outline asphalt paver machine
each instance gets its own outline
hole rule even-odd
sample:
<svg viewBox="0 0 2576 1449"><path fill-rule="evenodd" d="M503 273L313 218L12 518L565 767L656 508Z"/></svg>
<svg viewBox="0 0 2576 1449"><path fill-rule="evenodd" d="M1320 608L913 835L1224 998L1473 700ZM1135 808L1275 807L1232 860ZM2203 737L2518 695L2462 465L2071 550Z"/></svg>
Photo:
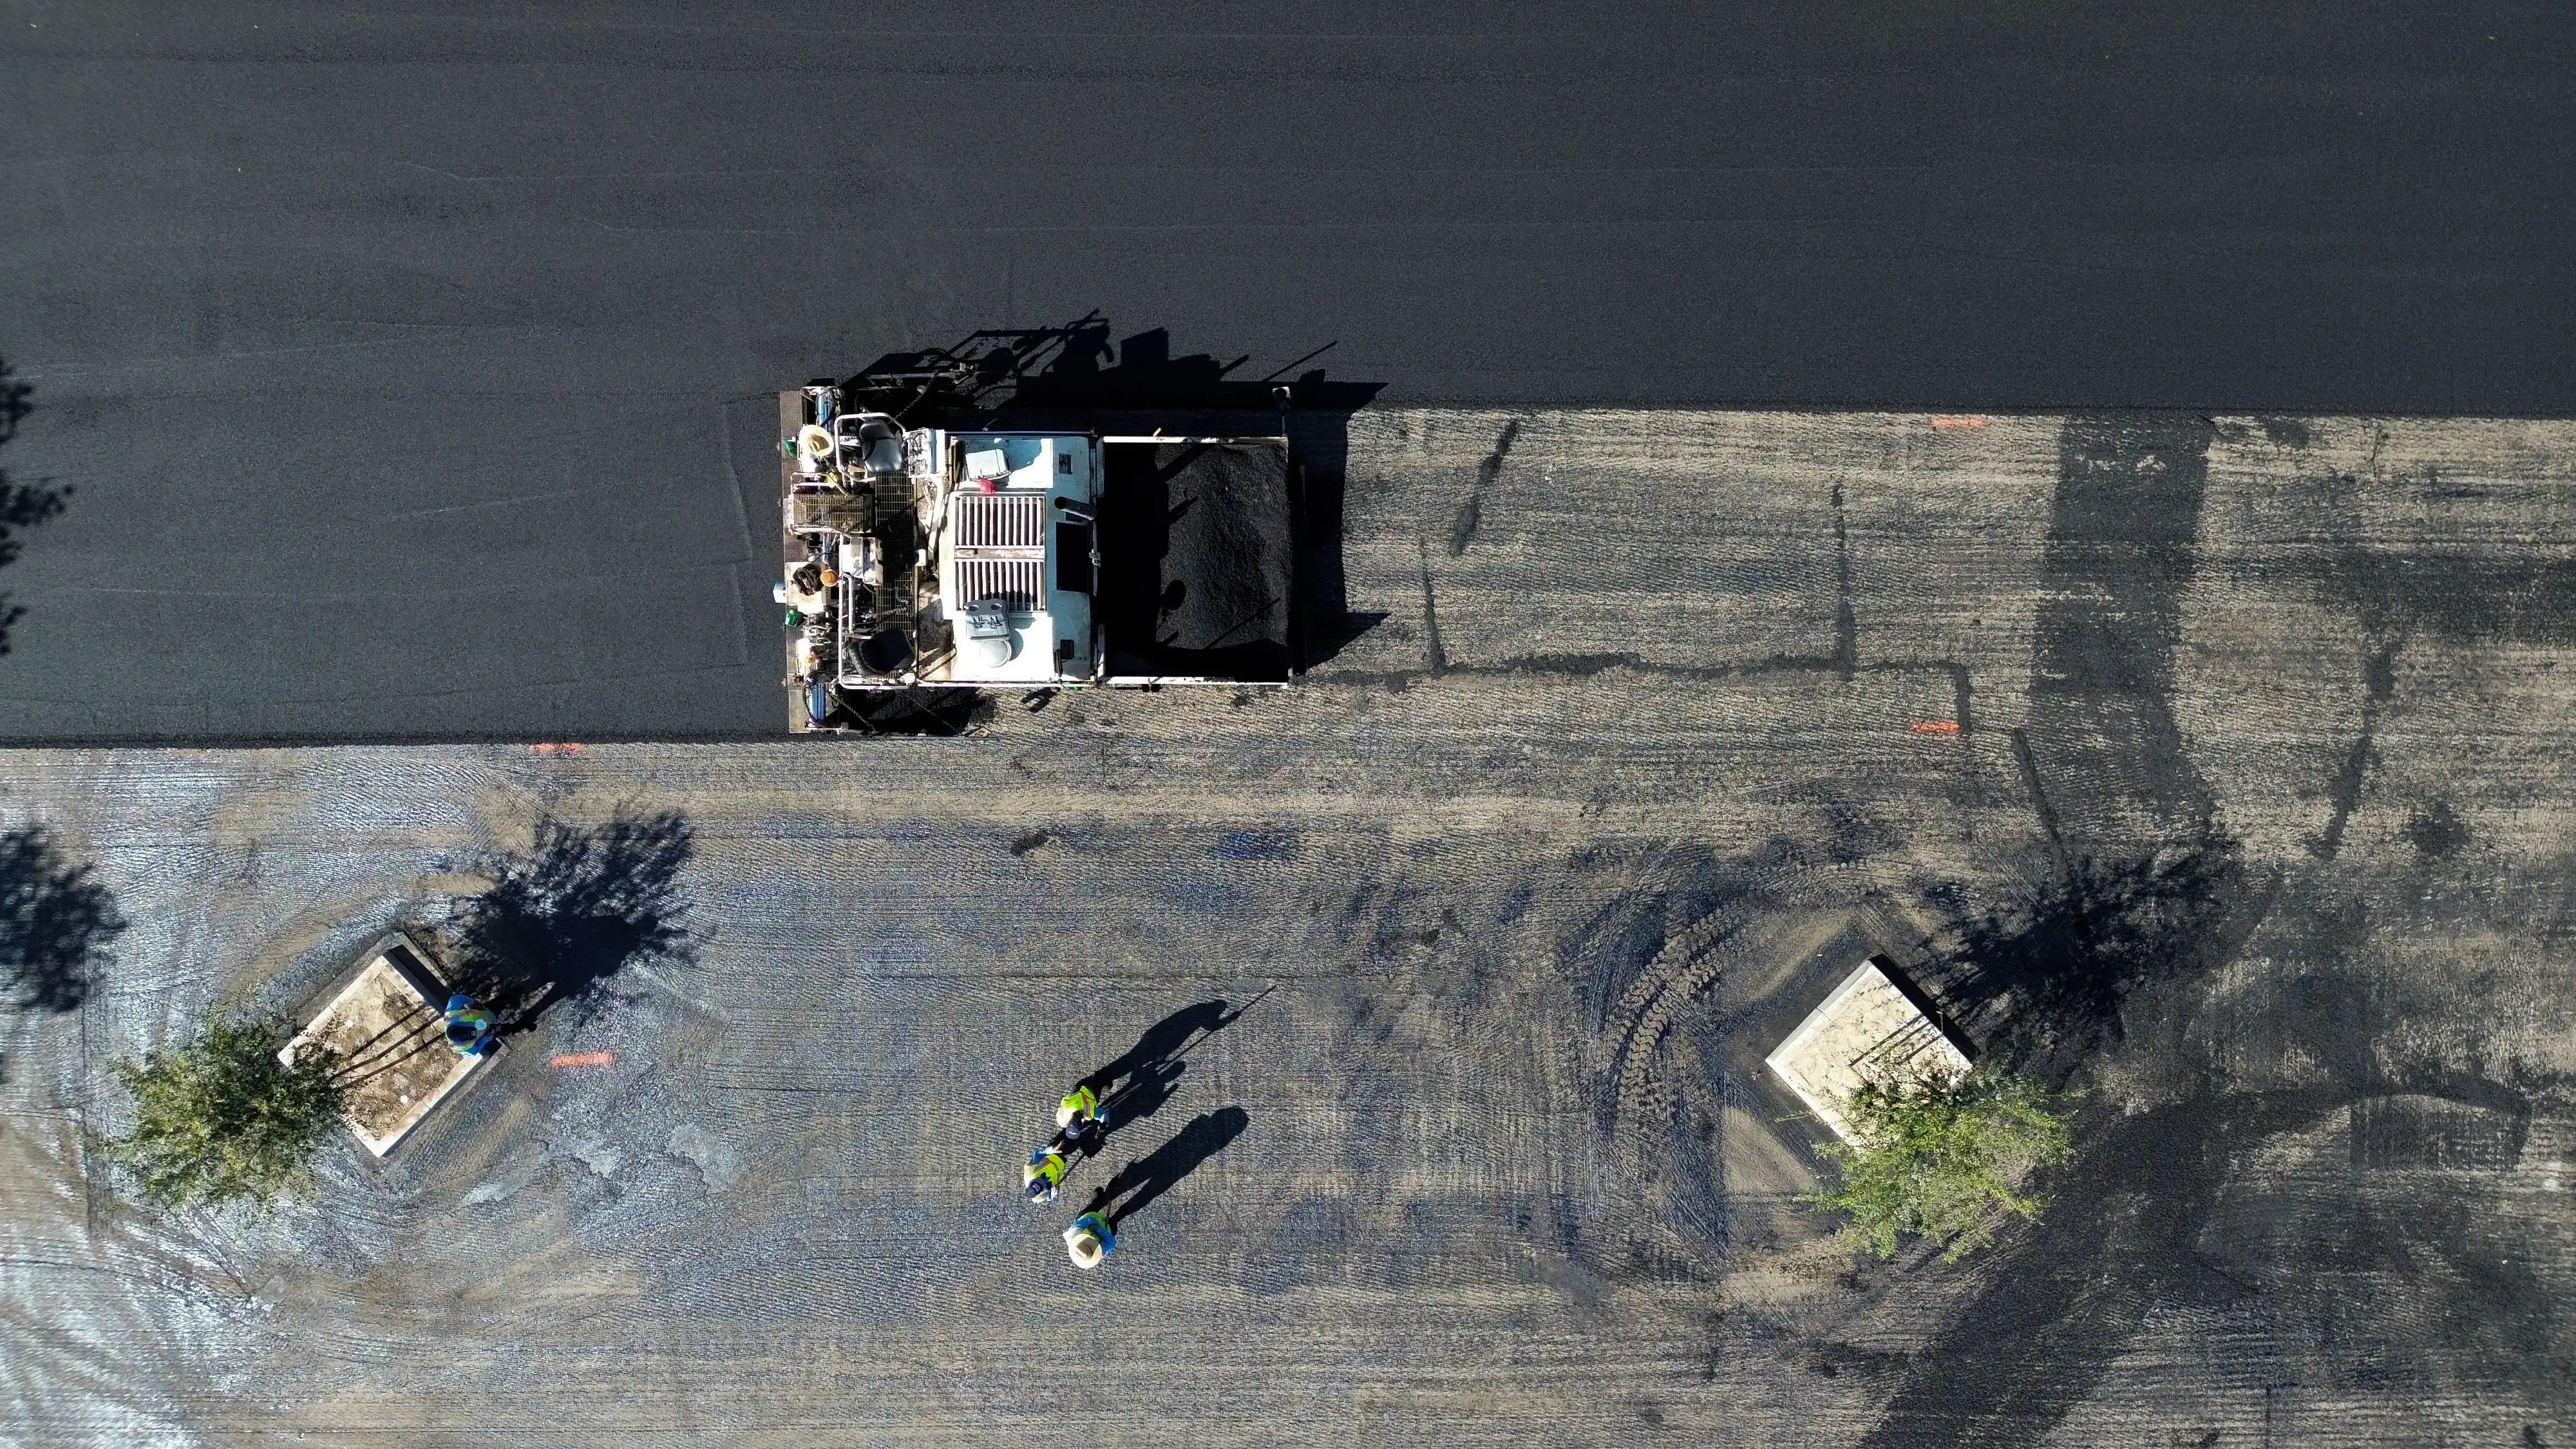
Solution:
<svg viewBox="0 0 2576 1449"><path fill-rule="evenodd" d="M1071 389L1019 386L997 402L995 385L1030 377L1025 340L1056 333L977 333L991 345L898 356L848 380L818 380L779 394L783 576L772 593L785 627L790 729L801 732L861 729L876 696L929 689L1130 687L1199 682L1286 684L1293 676L1295 510L1283 388L1274 414L1108 405Z"/></svg>

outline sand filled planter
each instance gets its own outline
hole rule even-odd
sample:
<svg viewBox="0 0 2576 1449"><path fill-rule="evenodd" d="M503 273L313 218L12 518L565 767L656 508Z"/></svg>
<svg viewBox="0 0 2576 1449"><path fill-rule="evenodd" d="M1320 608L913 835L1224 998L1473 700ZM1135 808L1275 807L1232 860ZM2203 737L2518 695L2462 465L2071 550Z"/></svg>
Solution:
<svg viewBox="0 0 2576 1449"><path fill-rule="evenodd" d="M1968 1056L1898 983L1898 967L1884 956L1872 956L1844 978L1766 1059L1766 1063L1835 1135L1849 1142L1853 1134L1842 1109L1866 1080L1935 1076L1952 1080L1969 1068Z"/></svg>
<svg viewBox="0 0 2576 1449"><path fill-rule="evenodd" d="M279 1053L280 1060L292 1066L300 1053L320 1043L340 1054L340 1078L349 1085L343 1115L354 1134L377 1157L383 1157L486 1058L459 1054L448 1046L443 1029L444 992L417 954L397 937L373 947L366 965Z"/></svg>

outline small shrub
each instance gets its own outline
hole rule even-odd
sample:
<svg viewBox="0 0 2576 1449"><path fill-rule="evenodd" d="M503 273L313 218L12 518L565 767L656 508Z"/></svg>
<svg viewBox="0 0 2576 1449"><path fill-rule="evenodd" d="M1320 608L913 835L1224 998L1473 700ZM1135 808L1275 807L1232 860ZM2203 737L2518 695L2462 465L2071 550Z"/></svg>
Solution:
<svg viewBox="0 0 2576 1449"><path fill-rule="evenodd" d="M313 1151L338 1122L346 1092L335 1053L310 1044L290 1068L276 1056L293 1031L283 1018L212 1022L190 1044L115 1064L114 1073L137 1102L137 1119L131 1132L104 1145L110 1158L130 1170L143 1197L164 1204L249 1202L260 1208L308 1181Z"/></svg>
<svg viewBox="0 0 2576 1449"><path fill-rule="evenodd" d="M1819 1150L1839 1171L1839 1184L1809 1197L1814 1205L1848 1214L1851 1228L1880 1258L1893 1258L1903 1237L1924 1236L1942 1245L1944 1261L1955 1262L1991 1243L2008 1215L2036 1221L2048 1203L2044 1196L2019 1190L2030 1172L2064 1162L2072 1150L2067 1116L2061 1104L2034 1083L2002 1071L1976 1071L1957 1078L1888 1078L1867 1081L1844 1109L1855 1140L1825 1144Z"/></svg>

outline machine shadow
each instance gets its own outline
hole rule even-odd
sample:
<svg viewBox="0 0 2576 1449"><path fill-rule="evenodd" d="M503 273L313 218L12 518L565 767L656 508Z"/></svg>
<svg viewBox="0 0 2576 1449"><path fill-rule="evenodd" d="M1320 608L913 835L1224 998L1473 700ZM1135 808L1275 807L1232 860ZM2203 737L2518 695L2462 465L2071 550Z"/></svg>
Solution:
<svg viewBox="0 0 2576 1449"><path fill-rule="evenodd" d="M999 710L994 700L979 689L958 687L919 686L888 692L860 701L844 701L843 710L868 734L943 737L960 736L992 719Z"/></svg>
<svg viewBox="0 0 2576 1449"><path fill-rule="evenodd" d="M44 826L24 826L0 833L0 972L6 975L19 1010L68 1013L83 1006L108 958L107 949L127 927L110 893L93 879L94 866L67 862Z"/></svg>
<svg viewBox="0 0 2576 1449"><path fill-rule="evenodd" d="M1112 343L1110 322L1095 312L1058 326L977 331L950 347L885 354L846 382L844 388L907 424L1007 430L1062 429L1134 436L1284 436L1289 440L1291 569L1287 654L1289 669L1300 672L1328 660L1385 616L1353 613L1349 608L1342 542L1350 421L1386 384L1332 379L1322 367L1290 373L1319 357L1330 344L1256 379L1237 376L1250 357L1224 362L1209 354L1174 355L1167 329L1150 328ZM1167 530L1182 520L1162 515L1152 523ZM1148 610L1180 601L1146 600Z"/></svg>
<svg viewBox="0 0 2576 1449"><path fill-rule="evenodd" d="M694 830L684 816L669 812L584 828L551 818L538 822L530 851L494 861L495 884L466 904L454 938L450 983L490 1007L505 1033L525 1031L557 1003L570 1002L584 1014L613 996L608 984L626 968L650 958L682 964L694 961L694 942L680 921L688 908L677 881L694 854Z"/></svg>

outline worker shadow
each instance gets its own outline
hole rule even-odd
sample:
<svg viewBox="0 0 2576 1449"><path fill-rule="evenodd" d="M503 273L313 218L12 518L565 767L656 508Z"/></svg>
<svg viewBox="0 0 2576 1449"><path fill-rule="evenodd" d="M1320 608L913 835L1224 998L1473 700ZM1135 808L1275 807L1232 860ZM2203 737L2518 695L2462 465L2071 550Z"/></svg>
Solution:
<svg viewBox="0 0 2576 1449"><path fill-rule="evenodd" d="M1098 1154L1110 1133L1152 1117L1176 1092L1187 1066L1186 1052L1236 1021L1273 988L1266 988L1238 1007L1221 998L1195 1003L1151 1024L1125 1053L1082 1078L1081 1083L1099 1094L1109 1128L1093 1135L1082 1147L1086 1157Z"/></svg>
<svg viewBox="0 0 2576 1449"><path fill-rule="evenodd" d="M1146 1028L1126 1052L1081 1079L1108 1103L1131 1091L1140 1094L1138 1100L1160 1101L1150 1095L1158 1090L1168 1094L1168 1078L1176 1078L1185 1053L1235 1022L1273 988L1267 988L1239 1007L1222 998L1198 1002L1176 1011Z"/></svg>
<svg viewBox="0 0 2576 1449"><path fill-rule="evenodd" d="M1109 1124L1104 1130L1092 1134L1084 1145L1085 1156L1095 1156L1104 1146L1109 1133L1152 1116L1173 1097L1188 1063L1177 1059L1151 1062L1126 1074L1116 1088L1102 1093L1102 1107Z"/></svg>
<svg viewBox="0 0 2576 1449"><path fill-rule="evenodd" d="M491 1009L505 1034L528 1030L555 1004L570 1001L582 1012L613 996L609 983L628 967L649 959L686 963L694 958L694 942L680 920L687 909L677 881L694 854L694 830L684 816L667 812L642 818L618 817L598 826L578 826L549 817L537 823L530 851L493 861L496 883L466 904L455 940L453 985Z"/></svg>
<svg viewBox="0 0 2576 1449"><path fill-rule="evenodd" d="M1180 1183L1239 1136L1248 1125L1248 1115L1242 1108L1230 1106L1195 1118L1168 1141L1143 1158L1128 1163L1094 1193L1083 1211L1101 1215L1113 1233L1128 1219Z"/></svg>

